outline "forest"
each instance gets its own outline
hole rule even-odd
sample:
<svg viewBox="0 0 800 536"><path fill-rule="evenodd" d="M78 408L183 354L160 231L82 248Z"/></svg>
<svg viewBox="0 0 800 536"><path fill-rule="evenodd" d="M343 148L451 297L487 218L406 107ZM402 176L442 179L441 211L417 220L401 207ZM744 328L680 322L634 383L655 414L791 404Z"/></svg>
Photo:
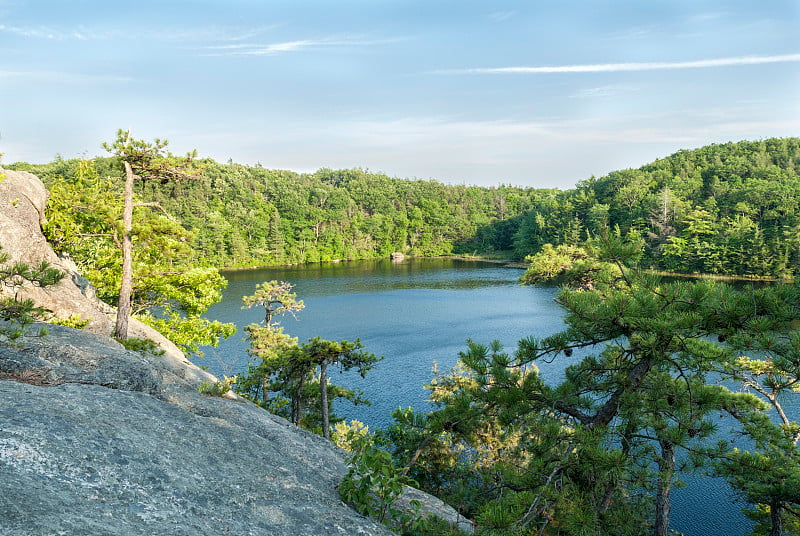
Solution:
<svg viewBox="0 0 800 536"><path fill-rule="evenodd" d="M450 185L431 180L405 180L357 169L302 174L167 154L165 141L134 142L120 130L108 157L6 166L38 174L52 193L44 231L58 252L70 255L108 303L121 303L128 266L130 312L159 329L190 354L232 333L232 327L201 316L226 284L219 268L386 257L393 252L422 256L465 254L526 260L526 284L561 283L557 301L565 313L565 330L552 336L520 340L516 351L469 342L455 369L438 374L428 387L436 409L428 414L399 409L387 430L369 431L355 423L337 425L330 411L332 398L357 396L328 383L327 367L357 368L362 376L380 361L355 342L314 339L300 345L273 322L274 316L302 309L288 282L264 282L243 304L265 308L265 321L245 327L253 360L249 372L202 388L211 395L233 389L257 403L350 449L350 471L339 489L344 500L405 534L455 534L447 527L405 519L391 507L401 485L411 483L446 500L476 522L479 535L669 535L670 494L685 469L721 476L749 505L756 535L797 534L800 530L800 426L784 404L800 383L800 284L786 282L800 267L800 138L719 144L680 152L644 166L585 180L568 190ZM662 280L656 272L777 279L779 283L743 289L710 280ZM537 364L587 348L591 354L567 368L560 384L550 385L539 377ZM744 451L714 437L715 417L728 415L752 447Z"/></svg>
<svg viewBox="0 0 800 536"><path fill-rule="evenodd" d="M170 181L146 180L136 183L138 197L158 203L190 232L195 261L221 268L385 257L396 250L410 255L480 254L520 259L539 251L544 245L577 244L609 226L645 239L644 266L663 271L728 275L785 277L794 275L800 259L800 139L785 138L722 144L679 152L636 169L616 171L602 177L585 179L569 190L525 188L511 186L483 187L444 184L434 180L405 180L363 170L320 170L312 175L198 159L199 173L191 180ZM36 173L49 187L74 180L83 161L58 159L46 165L15 164L8 167ZM122 168L116 157L91 159L97 176L114 178L118 189Z"/></svg>

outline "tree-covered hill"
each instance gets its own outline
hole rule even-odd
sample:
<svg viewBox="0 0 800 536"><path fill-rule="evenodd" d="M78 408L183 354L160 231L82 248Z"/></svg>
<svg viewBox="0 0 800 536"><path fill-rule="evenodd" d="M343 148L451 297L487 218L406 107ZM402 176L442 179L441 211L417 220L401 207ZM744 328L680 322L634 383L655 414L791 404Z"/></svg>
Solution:
<svg viewBox="0 0 800 536"><path fill-rule="evenodd" d="M639 168L612 172L606 176L583 181L556 202L535 207L521 219L514 241L516 254L524 255L537 250L545 243L573 244L608 224L612 228L618 226L623 233L639 233L647 242L645 262L654 268L686 273L694 272L737 275L794 275L800 265L800 138L789 138L710 145L699 149L682 151Z"/></svg>
<svg viewBox="0 0 800 536"><path fill-rule="evenodd" d="M220 267L311 262L386 257L394 251L423 256L477 251L483 253L509 248L514 229L505 229L502 224L525 213L548 198L560 195L558 191L504 186L490 188L446 185L436 181L398 179L357 169L347 170L324 169L308 174L203 160L201 174L196 180L177 182L139 181L136 191L141 198L157 202L194 234L194 245L198 260ZM45 165L17 164L9 167L27 170L39 175L48 186L60 179L69 181L77 175L80 160L59 160ZM93 163L100 176L121 176L122 165L113 158L96 158Z"/></svg>
<svg viewBox="0 0 800 536"><path fill-rule="evenodd" d="M320 170L312 175L204 160L199 178L180 182L139 181L139 197L158 203L192 232L197 261L220 267L278 264L384 257L395 251L426 256L456 253L488 253L508 250L519 259L536 252L545 244L576 244L608 227L643 236L648 244L643 262L654 268L673 271L744 275L793 275L800 261L800 138L791 138L721 144L680 152L637 169L619 170L599 178L592 177L565 191L501 186L491 188L445 184L431 180L405 180L363 170ZM33 171L49 184L76 176L81 160L60 160L44 165L17 164L8 167ZM100 176L121 176L122 165L113 158L97 158L92 162Z"/></svg>

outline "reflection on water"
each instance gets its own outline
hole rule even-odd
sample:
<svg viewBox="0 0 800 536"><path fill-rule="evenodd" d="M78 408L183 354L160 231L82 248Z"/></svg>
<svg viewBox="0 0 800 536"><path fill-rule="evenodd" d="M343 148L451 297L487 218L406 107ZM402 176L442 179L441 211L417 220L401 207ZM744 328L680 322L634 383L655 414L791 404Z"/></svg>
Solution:
<svg viewBox="0 0 800 536"><path fill-rule="evenodd" d="M425 405L426 391L421 387L430 380L433 362L443 370L455 364L459 351L465 350L467 338L483 343L498 339L512 350L519 339L535 334L539 336L556 332L563 327L560 310L554 302L555 289L524 287L517 282L523 270L490 263L449 259L408 259L402 262L363 261L223 272L229 282L221 302L210 309L208 318L237 323L240 331L217 348L204 349L208 357L205 361L212 369L229 375L246 369L247 356L240 328L263 317L258 310L241 310L241 297L253 293L257 283L274 279L292 282L299 299L304 300L306 307L294 320L291 316L281 319L285 332L304 340L316 336L331 339L361 339L369 351L386 357L358 387L366 391L377 385L382 371L402 380L415 395L410 399L398 398L380 389L366 417L373 425L386 424L391 411L402 405Z"/></svg>
<svg viewBox="0 0 800 536"><path fill-rule="evenodd" d="M504 268L492 263L454 259L407 259L400 262L385 260L332 263L222 272L231 284L267 281L273 279L290 281L295 284L299 296L302 288L304 298L345 293L370 293L406 289L470 289L493 286L517 285L516 280L523 270Z"/></svg>
<svg viewBox="0 0 800 536"><path fill-rule="evenodd" d="M303 341L315 336L339 340L360 338L368 351L385 357L363 380L356 374L333 375L332 381L349 387L362 389L372 404L368 406L339 405L334 410L340 415L361 420L374 428L387 426L393 409L410 406L423 410L429 406L424 385L430 381L434 364L443 372L455 364L468 339L485 344L497 339L512 353L518 340L530 336L543 337L563 330L563 313L553 300L557 292L555 288L525 287L517 283L524 270L489 263L449 259L408 259L398 263L387 260L321 264L253 270L223 272L229 283L222 302L213 306L207 314L209 318L238 324L239 332L215 348L203 348L207 355L202 364L208 365L213 373L230 375L246 370L248 359L242 326L264 319L262 310L241 310L241 297L254 293L256 283L275 279L292 282L299 299L304 300L306 307L295 319L288 317L281 320L285 332ZM748 524L724 482L697 475L687 478L687 487L673 491L673 527L688 536L734 536L746 534ZM539 363L540 373L551 385L560 381L566 366L586 355L586 350L575 352L570 359L560 355L551 363Z"/></svg>

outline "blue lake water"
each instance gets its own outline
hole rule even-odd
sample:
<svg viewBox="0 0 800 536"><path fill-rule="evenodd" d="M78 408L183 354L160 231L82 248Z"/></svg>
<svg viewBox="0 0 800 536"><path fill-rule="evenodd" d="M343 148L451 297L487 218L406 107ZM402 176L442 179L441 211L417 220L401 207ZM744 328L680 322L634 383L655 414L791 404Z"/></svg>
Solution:
<svg viewBox="0 0 800 536"><path fill-rule="evenodd" d="M242 326L263 320L263 309L241 309L241 296L253 294L257 283L275 279L293 282L298 298L305 302L305 309L299 312L296 319L286 315L281 322L285 332L303 341L315 336L335 340L360 338L366 350L385 358L363 379L354 374L340 376L333 371L332 382L361 389L373 405L367 406L338 405L335 410L338 415L363 421L372 428L384 427L390 420L390 413L397 408L411 406L423 410L429 406L424 385L430 381L434 364L444 372L455 364L468 339L481 343L499 341L512 353L518 340L529 336L544 337L563 329L563 312L553 300L558 289L550 287L526 287L516 282L524 270L488 263L446 259L409 259L399 263L386 260L339 263L224 272L229 282L222 301L209 310L206 317L236 324L240 330L217 348L204 348L206 356L201 363L217 374L231 375L246 370L248 361ZM673 491L672 527L688 536L735 536L747 534L749 525L732 493L722 481L701 476L684 476L687 486ZM561 355L551 363L539 363L542 376L552 383L558 382L566 365L585 355L576 351L569 359Z"/></svg>

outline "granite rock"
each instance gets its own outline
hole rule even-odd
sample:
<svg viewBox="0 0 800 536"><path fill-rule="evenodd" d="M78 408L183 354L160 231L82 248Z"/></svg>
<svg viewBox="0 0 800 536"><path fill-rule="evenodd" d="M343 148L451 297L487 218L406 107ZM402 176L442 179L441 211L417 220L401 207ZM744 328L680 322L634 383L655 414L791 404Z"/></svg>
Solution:
<svg viewBox="0 0 800 536"><path fill-rule="evenodd" d="M0 536L11 535L292 535L379 535L392 533L383 526L358 514L340 500L336 487L346 472L344 451L237 396L207 397L198 393L199 382L217 379L188 361L176 347L152 329L132 320L132 335L154 339L165 352L161 355L133 353L111 338L114 310L93 297L90 286L69 261L59 258L49 246L40 231L47 194L40 180L29 173L5 171L6 178L0 181L0 244L14 261L46 261L70 275L57 285L44 289L28 287L25 294L60 318L76 314L92 320L85 331L54 325L32 325L24 336L11 341L0 334ZM471 532L471 524L440 500L410 488L400 502L421 501L424 513L433 513ZM38 336L44 326L48 334Z"/></svg>

